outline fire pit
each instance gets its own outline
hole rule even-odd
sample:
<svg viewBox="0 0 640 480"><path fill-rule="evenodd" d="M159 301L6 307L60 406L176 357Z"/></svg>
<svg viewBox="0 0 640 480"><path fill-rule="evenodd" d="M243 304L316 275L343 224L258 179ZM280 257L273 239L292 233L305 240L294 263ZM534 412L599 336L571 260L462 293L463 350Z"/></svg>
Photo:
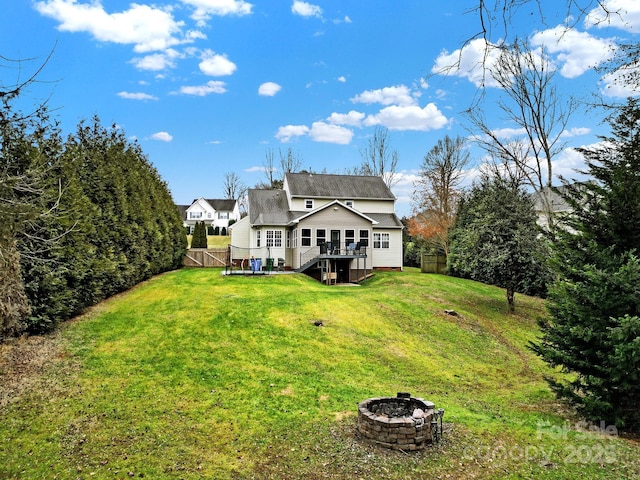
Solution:
<svg viewBox="0 0 640 480"><path fill-rule="evenodd" d="M363 437L369 441L380 446L396 450L412 451L421 449L437 440L442 431L442 418L444 414L444 409L436 410L433 402L413 397L408 393L401 392L395 397L379 397L367 399L358 405L358 430ZM440 430L438 430L438 419L440 419Z"/></svg>

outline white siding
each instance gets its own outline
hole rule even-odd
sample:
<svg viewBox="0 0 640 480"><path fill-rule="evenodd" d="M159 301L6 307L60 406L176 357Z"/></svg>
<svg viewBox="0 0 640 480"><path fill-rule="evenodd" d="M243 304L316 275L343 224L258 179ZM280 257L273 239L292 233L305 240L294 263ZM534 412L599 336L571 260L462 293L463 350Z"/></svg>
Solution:
<svg viewBox="0 0 640 480"><path fill-rule="evenodd" d="M245 248L249 249L250 245L250 226L249 217L247 216L232 225L231 230L231 244L236 247Z"/></svg>
<svg viewBox="0 0 640 480"><path fill-rule="evenodd" d="M373 268L401 268L403 260L402 231L399 229L383 229L377 230L376 228L373 233L389 233L389 248L374 248L374 241L373 236L370 240L370 245L366 252L371 260Z"/></svg>
<svg viewBox="0 0 640 480"><path fill-rule="evenodd" d="M353 209L359 212L365 213L394 213L395 209L395 202L392 200L369 200L347 199L336 199L344 204L345 200L354 200ZM313 199L314 205L314 209L307 209L305 205L307 198L292 198L290 201L290 208L294 211L310 211L315 210L334 201L335 199L314 198L310 197L307 199Z"/></svg>

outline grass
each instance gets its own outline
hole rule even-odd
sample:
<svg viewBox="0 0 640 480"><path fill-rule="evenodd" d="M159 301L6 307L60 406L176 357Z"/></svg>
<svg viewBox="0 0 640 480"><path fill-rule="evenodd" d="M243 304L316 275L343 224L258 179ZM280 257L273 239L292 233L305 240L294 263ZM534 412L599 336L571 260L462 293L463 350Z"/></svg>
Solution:
<svg viewBox="0 0 640 480"><path fill-rule="evenodd" d="M508 315L503 290L454 278L408 272L379 273L360 288L326 287L302 275L223 277L218 269L185 269L162 275L99 305L81 319L68 323L58 335L57 357L32 383L0 407L0 478L212 478L216 479L429 478L636 478L640 473L638 443L620 436L588 432L577 428L578 419L556 402L542 377L553 373L525 347L536 338L536 318L545 314L541 300L517 296L517 314ZM356 404L363 399L407 390L446 409L444 441L417 454L383 451L359 441L355 428ZM459 316L445 315L444 309L454 309Z"/></svg>
<svg viewBox="0 0 640 480"><path fill-rule="evenodd" d="M226 248L231 242L231 236L215 235L207 235L207 248L213 249L214 248ZM187 240L189 248L191 244L192 235L187 235Z"/></svg>

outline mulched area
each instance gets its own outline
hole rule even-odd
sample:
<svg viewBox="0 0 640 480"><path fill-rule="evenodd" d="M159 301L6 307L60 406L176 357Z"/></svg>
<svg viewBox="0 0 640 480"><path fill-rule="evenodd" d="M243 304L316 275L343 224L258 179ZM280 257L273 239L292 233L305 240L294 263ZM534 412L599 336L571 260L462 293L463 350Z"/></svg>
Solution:
<svg viewBox="0 0 640 480"><path fill-rule="evenodd" d="M54 361L64 356L60 332L55 332L47 335L24 336L5 340L0 346L0 409L4 408L26 391L36 384L47 367Z"/></svg>

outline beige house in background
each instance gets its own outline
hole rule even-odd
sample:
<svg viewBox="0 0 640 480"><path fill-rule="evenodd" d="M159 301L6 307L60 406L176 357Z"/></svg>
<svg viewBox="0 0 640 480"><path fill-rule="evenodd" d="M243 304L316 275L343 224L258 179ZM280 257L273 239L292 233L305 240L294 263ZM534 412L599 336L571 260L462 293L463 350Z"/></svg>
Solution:
<svg viewBox="0 0 640 480"><path fill-rule="evenodd" d="M403 226L395 212L395 198L381 177L298 173L285 174L282 190L248 190L248 215L231 226L232 259L239 262L248 258L261 259L263 267L272 262L277 267L301 271L324 281L357 282L373 269L402 269L403 252L402 237Z"/></svg>

